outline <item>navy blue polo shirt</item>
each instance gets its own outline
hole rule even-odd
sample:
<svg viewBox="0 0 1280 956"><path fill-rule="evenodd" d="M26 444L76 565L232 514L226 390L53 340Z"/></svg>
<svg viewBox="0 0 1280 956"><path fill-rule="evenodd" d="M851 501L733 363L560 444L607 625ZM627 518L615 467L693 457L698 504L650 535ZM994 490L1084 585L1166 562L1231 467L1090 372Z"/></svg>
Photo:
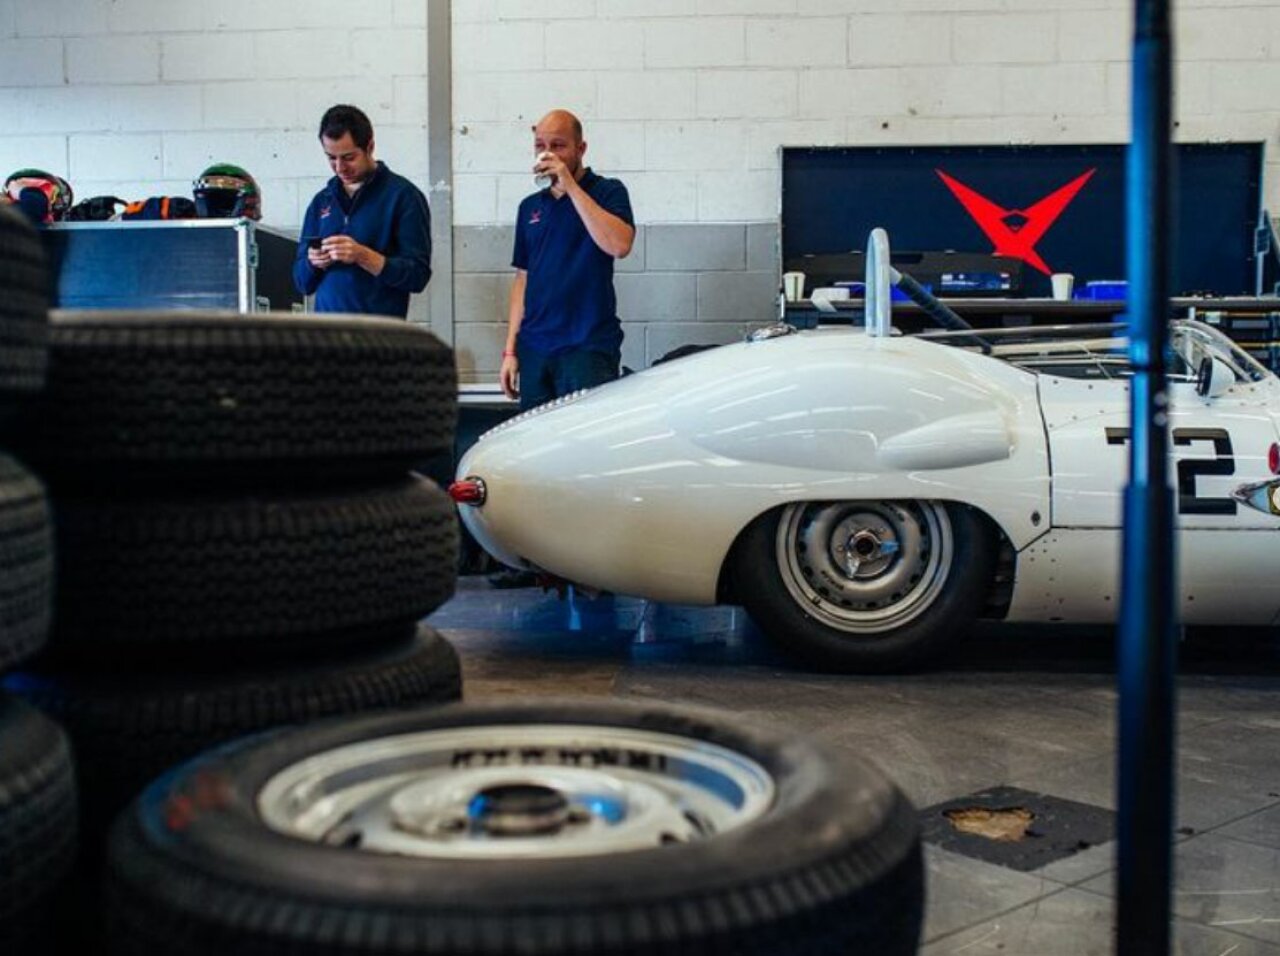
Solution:
<svg viewBox="0 0 1280 956"><path fill-rule="evenodd" d="M556 199L549 188L526 197L519 206L512 265L528 272L523 316L518 336L521 346L548 355L573 349L618 353L623 338L613 285L614 258L596 246L568 195ZM627 190L620 181L599 176L588 168L578 183L600 207L635 227Z"/></svg>

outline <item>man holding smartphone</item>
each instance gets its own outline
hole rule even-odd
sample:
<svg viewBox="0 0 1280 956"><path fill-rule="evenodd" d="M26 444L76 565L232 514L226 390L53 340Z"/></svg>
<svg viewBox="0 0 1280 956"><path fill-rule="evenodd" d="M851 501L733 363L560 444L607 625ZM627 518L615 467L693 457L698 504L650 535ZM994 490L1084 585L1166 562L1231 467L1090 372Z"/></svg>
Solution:
<svg viewBox="0 0 1280 956"><path fill-rule="evenodd" d="M374 157L373 127L365 113L352 105L336 105L324 113L318 137L334 175L310 203L306 213L294 265L294 284L303 295L313 295L316 312L362 313L406 318L410 294L423 292L431 275L430 215L427 200L418 188Z"/></svg>

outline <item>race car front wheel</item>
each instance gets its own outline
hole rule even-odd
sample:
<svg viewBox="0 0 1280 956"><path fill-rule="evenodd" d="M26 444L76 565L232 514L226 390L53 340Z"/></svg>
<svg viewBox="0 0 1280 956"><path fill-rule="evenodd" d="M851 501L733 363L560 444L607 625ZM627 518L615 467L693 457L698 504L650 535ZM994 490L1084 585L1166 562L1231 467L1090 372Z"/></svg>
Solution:
<svg viewBox="0 0 1280 956"><path fill-rule="evenodd" d="M738 595L753 619L785 648L824 668L856 672L875 672L908 668L934 655L968 629L981 607L991 578L994 547L989 527L980 514L963 505L921 501L870 500L796 503L763 515L745 533L736 551L735 567Z"/></svg>

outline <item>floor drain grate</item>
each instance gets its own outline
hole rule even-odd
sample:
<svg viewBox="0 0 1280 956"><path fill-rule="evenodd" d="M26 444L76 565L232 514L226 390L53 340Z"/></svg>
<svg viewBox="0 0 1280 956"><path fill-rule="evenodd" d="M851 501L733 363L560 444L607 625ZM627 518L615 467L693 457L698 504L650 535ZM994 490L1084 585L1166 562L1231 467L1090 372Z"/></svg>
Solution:
<svg viewBox="0 0 1280 956"><path fill-rule="evenodd" d="M1033 870L1114 839L1115 812L1100 807L1011 787L996 787L933 806L920 812L924 841L950 851L1024 872Z"/></svg>

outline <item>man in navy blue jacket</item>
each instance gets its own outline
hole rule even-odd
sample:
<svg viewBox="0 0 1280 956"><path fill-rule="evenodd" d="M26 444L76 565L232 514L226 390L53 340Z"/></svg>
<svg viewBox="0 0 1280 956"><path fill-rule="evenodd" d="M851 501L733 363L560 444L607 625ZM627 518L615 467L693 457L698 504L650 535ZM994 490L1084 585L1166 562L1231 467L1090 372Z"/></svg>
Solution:
<svg viewBox="0 0 1280 956"><path fill-rule="evenodd" d="M367 116L355 106L338 105L328 109L321 120L319 137L334 176L308 206L294 265L294 283L301 293L314 295L315 311L360 313L406 318L410 294L422 292L430 277L430 215L427 200L417 187L374 158L373 128Z"/></svg>

